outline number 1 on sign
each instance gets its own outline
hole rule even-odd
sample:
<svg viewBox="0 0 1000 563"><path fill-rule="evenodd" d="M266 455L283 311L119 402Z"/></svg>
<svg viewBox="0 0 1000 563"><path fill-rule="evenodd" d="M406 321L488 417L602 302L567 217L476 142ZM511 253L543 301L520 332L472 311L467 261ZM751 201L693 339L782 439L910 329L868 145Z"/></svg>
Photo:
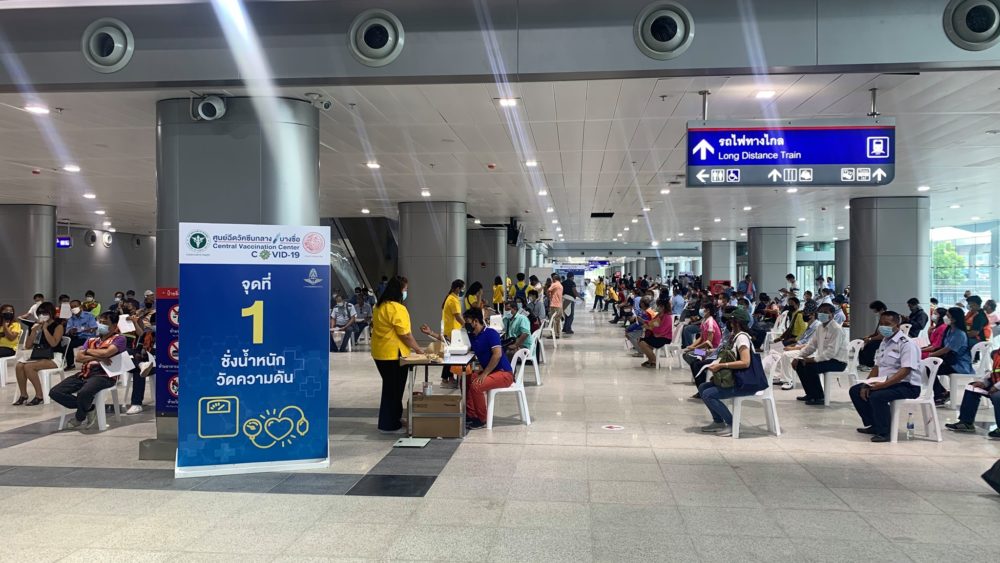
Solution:
<svg viewBox="0 0 1000 563"><path fill-rule="evenodd" d="M263 329L264 325L263 320L264 310L263 305L263 301L257 299L250 307L242 308L242 317L253 317L252 334L252 338L253 344L263 344Z"/></svg>

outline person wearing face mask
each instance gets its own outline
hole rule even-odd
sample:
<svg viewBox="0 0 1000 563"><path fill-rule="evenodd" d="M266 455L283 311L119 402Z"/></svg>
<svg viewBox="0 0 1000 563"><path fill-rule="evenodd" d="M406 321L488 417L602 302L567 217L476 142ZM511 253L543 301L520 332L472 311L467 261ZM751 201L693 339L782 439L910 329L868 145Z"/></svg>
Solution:
<svg viewBox="0 0 1000 563"><path fill-rule="evenodd" d="M549 309L554 338L561 339L563 312L563 295L564 297L563 287L558 274L552 274L549 287L546 290L546 294L549 300Z"/></svg>
<svg viewBox="0 0 1000 563"><path fill-rule="evenodd" d="M134 290L129 290L125 292L125 297L124 302L130 304L136 311L141 310L142 306L140 302L136 300L136 294Z"/></svg>
<svg viewBox="0 0 1000 563"><path fill-rule="evenodd" d="M672 342L673 318L670 311L670 302L666 299L662 299L656 302L656 315L643 324L645 335L638 343L638 349L646 358L646 362L642 363L642 367L651 368L656 368L656 351Z"/></svg>
<svg viewBox="0 0 1000 563"><path fill-rule="evenodd" d="M411 350L421 355L425 351L415 340L411 331L410 316L404 304L407 296L408 280L400 276L394 276L389 282L379 298L373 314L371 354L382 380L382 388L378 419L378 431L388 434L400 434L405 432L402 426L402 399L408 380L407 367L400 365L400 358L410 355Z"/></svg>
<svg viewBox="0 0 1000 563"><path fill-rule="evenodd" d="M926 359L930 353L941 347L943 343L944 334L948 327L946 321L948 309L942 307L934 309L930 319L929 344L921 349L921 359Z"/></svg>
<svg viewBox="0 0 1000 563"><path fill-rule="evenodd" d="M92 314L95 318L101 315L102 309L102 305L96 300L95 291L89 290L85 292L85 297L82 304L82 309Z"/></svg>
<svg viewBox="0 0 1000 563"><path fill-rule="evenodd" d="M878 331L882 339L876 354L875 365L872 369L868 379L850 388L849 393L855 408L862 420L864 426L857 429L859 433L872 435L871 441L877 443L890 442L890 403L895 400L916 398L920 395L923 373L920 364L920 351L915 341L899 331L900 315L892 310L880 314Z"/></svg>
<svg viewBox="0 0 1000 563"><path fill-rule="evenodd" d="M462 308L460 299L464 294L465 282L461 279L454 279L449 291L442 304L441 325L443 339L450 340L453 331L464 327L464 320L462 316ZM441 384L443 388L457 388L457 381L451 371L449 366L443 366L441 378Z"/></svg>
<svg viewBox="0 0 1000 563"><path fill-rule="evenodd" d="M26 312L19 317L20 320L30 324L36 322L37 316L37 309L44 301L44 295L40 293L36 293L33 297L33 304Z"/></svg>
<svg viewBox="0 0 1000 563"><path fill-rule="evenodd" d="M966 391L963 396L959 411L958 422L945 424L945 427L954 432L975 434L976 430L975 422L979 409L981 398L987 400L992 405L994 417L997 426L988 433L989 438L1000 439L1000 351L994 351L986 361L990 361L990 367L984 375L970 384L974 390Z"/></svg>
<svg viewBox="0 0 1000 563"><path fill-rule="evenodd" d="M126 351L127 346L125 337L118 332L119 313L108 311L99 316L98 336L87 341L82 349L78 351L76 360L81 363L82 368L80 372L64 379L50 390L49 396L57 403L76 412L66 425L68 429L89 429L96 423L96 408L104 408L104 405L94 405L94 398L99 391L115 386L119 376L109 376L105 370L105 366L113 357Z"/></svg>
<svg viewBox="0 0 1000 563"><path fill-rule="evenodd" d="M724 319L728 326L730 335L725 345L735 354L736 361L721 362L716 360L707 367L708 377L723 369L742 370L749 368L752 360L751 355L755 353L748 331L749 312L736 308L727 313ZM727 437L732 436L732 415L724 401L733 397L753 395L756 391L739 391L735 388L718 388L711 380L699 385L698 394L710 412L713 420L712 424L702 427L701 432L715 433L719 436Z"/></svg>
<svg viewBox="0 0 1000 563"><path fill-rule="evenodd" d="M805 347L801 349L791 365L798 376L805 394L805 404L813 406L820 406L824 404L825 394L819 374L831 372L840 372L846 370L848 357L848 337L840 325L833 320L834 308L832 304L825 303L819 306L817 316L818 325Z"/></svg>
<svg viewBox="0 0 1000 563"><path fill-rule="evenodd" d="M346 352L349 344L351 343L354 333L356 321L356 311L353 305L344 301L343 295L337 294L335 297L335 303L331 313L331 343L335 352ZM343 337L338 348L336 342L332 340L334 337L334 330L338 331L342 331Z"/></svg>
<svg viewBox="0 0 1000 563"><path fill-rule="evenodd" d="M964 311L958 307L951 307L945 315L943 323L946 327L940 345L932 350L928 350L928 357L938 357L942 359L942 363L938 370L937 375L966 374L973 374L972 361L970 353L972 344L966 332L965 317ZM934 384L934 392L935 404L939 406L944 405L950 398L950 394L936 378Z"/></svg>
<svg viewBox="0 0 1000 563"><path fill-rule="evenodd" d="M867 371L875 365L875 356L883 338L876 326L876 330L870 335L864 338L864 345L857 358L859 371ZM877 318L881 318L882 314L887 310L887 306L882 302L877 300L869 303L869 309Z"/></svg>
<svg viewBox="0 0 1000 563"><path fill-rule="evenodd" d="M125 301L125 294L120 291L116 291L113 298L114 302L108 309L108 311L115 312L121 314L122 312L122 307Z"/></svg>
<svg viewBox="0 0 1000 563"><path fill-rule="evenodd" d="M38 307L36 313L36 322L31 328L25 344L30 353L29 361L19 361L16 366L16 373L19 391L19 397L12 404L16 406L22 405L33 406L43 403L42 390L38 371L48 369L54 369L58 367L54 360L54 352L61 351L61 341L65 330L63 322L55 317L55 306L50 302L42 302ZM28 402L27 389L27 384L30 381L35 392L35 398Z"/></svg>
<svg viewBox="0 0 1000 563"><path fill-rule="evenodd" d="M66 320L66 335L70 337L70 345L66 360L67 365L65 369L75 369L74 356L75 349L85 344L87 340L97 336L98 326L97 319L90 313L82 309L81 302L77 300L70 301L71 314L70 318Z"/></svg>
<svg viewBox="0 0 1000 563"><path fill-rule="evenodd" d="M690 364L697 360L701 359L705 354L703 353L718 347L721 339L721 332L715 317L717 313L716 307L714 301L710 300L703 301L699 314L702 320L697 326L699 330L697 339L687 346L682 350L684 359ZM699 350L703 352L696 352Z"/></svg>
<svg viewBox="0 0 1000 563"><path fill-rule="evenodd" d="M780 343L787 347L796 345L799 340L808 327L802 310L800 310L800 301L795 296L788 299L788 326L778 338L774 340L774 343Z"/></svg>
<svg viewBox="0 0 1000 563"><path fill-rule="evenodd" d="M773 374L773 384L780 384L782 390L789 390L794 389L794 381L793 360L799 356L801 350L805 348L821 324L816 318L816 308L811 307L801 312L802 318L806 324L806 328L793 345L784 346L781 342L773 343L767 356L762 359L764 370Z"/></svg>
<svg viewBox="0 0 1000 563"><path fill-rule="evenodd" d="M15 310L13 305L5 304L0 307L0 359L14 356L16 352L22 328L21 323L15 318Z"/></svg>
<svg viewBox="0 0 1000 563"><path fill-rule="evenodd" d="M531 325L527 311L520 302L516 300L508 303L508 310L504 321L505 329L505 337L506 348L511 355L520 349L530 349L532 345L531 332Z"/></svg>
<svg viewBox="0 0 1000 563"><path fill-rule="evenodd" d="M465 311L463 316L470 336L472 349L481 368L478 372L474 373L469 383L466 405L466 419L467 428L472 429L484 427L487 415L487 401L486 394L489 390L509 387L513 382L514 377L511 366L502 349L500 335L493 329L486 326L480 309L474 308Z"/></svg>
<svg viewBox="0 0 1000 563"><path fill-rule="evenodd" d="M928 323L928 315L920 306L919 300L915 298L910 298L907 303L910 313L907 321L911 326L908 335L911 338L917 338Z"/></svg>

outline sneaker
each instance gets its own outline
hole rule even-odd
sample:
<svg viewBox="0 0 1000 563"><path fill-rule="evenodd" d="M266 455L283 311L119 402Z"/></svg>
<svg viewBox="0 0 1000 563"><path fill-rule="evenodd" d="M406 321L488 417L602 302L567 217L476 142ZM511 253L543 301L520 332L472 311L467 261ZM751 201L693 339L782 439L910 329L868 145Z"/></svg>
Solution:
<svg viewBox="0 0 1000 563"><path fill-rule="evenodd" d="M945 427L950 430L957 432L968 433L975 433L976 430L974 425L968 423L962 422L958 422L952 423L945 424Z"/></svg>
<svg viewBox="0 0 1000 563"><path fill-rule="evenodd" d="M719 431L716 435L720 437L732 437L733 435L733 431L732 427L727 425L724 430Z"/></svg>
<svg viewBox="0 0 1000 563"><path fill-rule="evenodd" d="M723 422L713 422L712 424L702 427L700 431L707 433L715 433L729 428L729 425Z"/></svg>
<svg viewBox="0 0 1000 563"><path fill-rule="evenodd" d="M440 385L441 388L446 389L456 389L460 386L459 385L457 381L451 380L452 381L442 382Z"/></svg>
<svg viewBox="0 0 1000 563"><path fill-rule="evenodd" d="M75 415L71 415L65 425L65 429L70 430L74 430L79 428L84 422L76 419Z"/></svg>
<svg viewBox="0 0 1000 563"><path fill-rule="evenodd" d="M786 382L782 383L780 388L783 390L790 390L794 389L795 386L793 382Z"/></svg>
<svg viewBox="0 0 1000 563"><path fill-rule="evenodd" d="M934 398L935 406L944 406L950 399L950 392L946 392L942 395Z"/></svg>
<svg viewBox="0 0 1000 563"><path fill-rule="evenodd" d="M406 429L401 427L401 428L394 430L388 430L378 429L379 432L383 434L388 434L393 435L404 434L406 433Z"/></svg>
<svg viewBox="0 0 1000 563"><path fill-rule="evenodd" d="M998 428L988 433L988 437L996 439L1000 439L1000 428Z"/></svg>
<svg viewBox="0 0 1000 563"><path fill-rule="evenodd" d="M97 414L96 407L92 407L90 411L88 411L85 422L83 424L83 429L91 429L96 424L97 420Z"/></svg>
<svg viewBox="0 0 1000 563"><path fill-rule="evenodd" d="M858 372L870 372L872 369L872 367L860 365L856 368Z"/></svg>
<svg viewBox="0 0 1000 563"><path fill-rule="evenodd" d="M144 411L142 405L131 405L125 412L126 415L135 415Z"/></svg>

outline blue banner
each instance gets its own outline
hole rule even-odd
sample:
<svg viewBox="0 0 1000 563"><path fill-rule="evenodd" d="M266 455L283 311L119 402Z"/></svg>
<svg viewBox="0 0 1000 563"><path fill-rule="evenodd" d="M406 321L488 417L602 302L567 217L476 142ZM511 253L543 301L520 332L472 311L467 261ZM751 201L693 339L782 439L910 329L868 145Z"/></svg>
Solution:
<svg viewBox="0 0 1000 563"><path fill-rule="evenodd" d="M156 297L156 373L155 383L156 387L156 412L158 416L176 417L178 410L179 382L178 370L179 360L179 294L177 288L157 288Z"/></svg>
<svg viewBox="0 0 1000 563"><path fill-rule="evenodd" d="M724 127L690 128L688 132L688 159L691 166L760 165L768 166L787 165L882 165L895 164L895 126L871 126L809 126L785 128L773 127L752 127L740 128Z"/></svg>
<svg viewBox="0 0 1000 563"><path fill-rule="evenodd" d="M184 294L185 321L180 334L186 352L180 356L180 370L185 376L185 387L179 407L177 476L184 476L280 470L329 466L329 375L329 228L245 225L180 224L180 289Z"/></svg>

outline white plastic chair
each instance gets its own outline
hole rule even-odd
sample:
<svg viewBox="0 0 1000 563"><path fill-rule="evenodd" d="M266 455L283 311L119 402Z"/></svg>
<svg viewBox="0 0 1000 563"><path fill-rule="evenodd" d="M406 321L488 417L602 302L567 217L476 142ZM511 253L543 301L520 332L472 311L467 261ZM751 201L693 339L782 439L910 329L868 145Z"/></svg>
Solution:
<svg viewBox="0 0 1000 563"><path fill-rule="evenodd" d="M991 345L989 342L981 342L974 345L970 350L970 356L974 361L978 353L979 360L973 362L973 373L969 374L948 374L950 398L951 404L957 412L961 404L961 398L959 394L964 394L964 386L973 380L982 377L992 366L990 357Z"/></svg>
<svg viewBox="0 0 1000 563"><path fill-rule="evenodd" d="M939 443L943 440L941 427L934 402L933 389L933 382L943 361L939 358L928 358L921 361L921 392L917 399L903 399L890 402L891 415L890 441L895 444L898 440L899 424L899 416L903 411L903 406L919 405L923 416L926 437L930 438L932 425L935 433L933 439Z"/></svg>
<svg viewBox="0 0 1000 563"><path fill-rule="evenodd" d="M552 339L553 346L554 350L558 348L558 342L555 336L555 332L553 326L555 322L555 318L559 311L553 313L550 317L543 322L541 329L541 336L545 336L545 331L548 331L548 337Z"/></svg>
<svg viewBox="0 0 1000 563"><path fill-rule="evenodd" d="M152 403L155 409L156 399L156 385L155 381L156 375L155 366L156 368L155 358L152 353L149 356L152 367L152 371L147 378L147 389L149 389ZM130 400L133 383L133 379L131 373L129 373L119 379L125 381L125 387L124 396L126 400ZM143 364L140 361L140 366Z"/></svg>
<svg viewBox="0 0 1000 563"><path fill-rule="evenodd" d="M541 346L541 328L540 328L531 334L532 344L528 350L529 354L525 361L526 362L530 362L534 370L535 376L535 382L536 386L542 386L538 357L538 347Z"/></svg>
<svg viewBox="0 0 1000 563"><path fill-rule="evenodd" d="M114 386L101 390L95 395L93 403L96 414L98 430L103 431L107 429L106 404L110 394L116 421L120 421L121 411L118 390L122 380L129 377L129 371L135 368L134 363L128 353L121 353L111 358L111 364L105 367L105 372L110 376L118 375L118 380ZM75 410L66 410L60 417L58 430L64 430L68 417L75 416Z"/></svg>
<svg viewBox="0 0 1000 563"><path fill-rule="evenodd" d="M70 337L63 336L60 342L63 352L54 352L53 362L58 366L56 368L41 370L37 371L42 386L43 398L43 404L50 404L51 400L49 393L53 385L53 378L58 377L60 382L65 376L65 360L70 344Z"/></svg>
<svg viewBox="0 0 1000 563"><path fill-rule="evenodd" d="M493 329L502 334L504 333L503 316L496 314L490 316L488 320L488 326Z"/></svg>
<svg viewBox="0 0 1000 563"><path fill-rule="evenodd" d="M29 331L24 329L22 327L15 350L15 354L9 357L0 359L0 389L7 386L8 371L16 366L17 360L23 355L25 342Z"/></svg>
<svg viewBox="0 0 1000 563"><path fill-rule="evenodd" d="M775 399L773 393L773 386L769 378L767 378L767 388L753 395L733 397L733 415L732 436L735 440L739 438L743 402L748 400L761 401L765 414L768 431L773 433L777 436L781 435Z"/></svg>
<svg viewBox="0 0 1000 563"><path fill-rule="evenodd" d="M681 337L684 323L675 317L672 330L672 338L671 343L664 346L656 351L656 368L659 369L661 356L665 361L673 356L677 362L677 369L682 369Z"/></svg>
<svg viewBox="0 0 1000 563"><path fill-rule="evenodd" d="M364 328L358 336L357 340L356 345L366 344L370 346L371 336L371 325L370 323L364 327Z"/></svg>
<svg viewBox="0 0 1000 563"><path fill-rule="evenodd" d="M344 338L348 338L347 347L347 352L352 352L352 343L346 332L344 330L336 329L331 329L331 334L333 335L334 343L338 348L343 345Z"/></svg>
<svg viewBox="0 0 1000 563"><path fill-rule="evenodd" d="M908 323L904 323L899 325L899 331L902 332L905 336L909 337L909 332L911 328L912 325Z"/></svg>
<svg viewBox="0 0 1000 563"><path fill-rule="evenodd" d="M523 374L525 365L525 361L529 356L529 352L526 348L516 351L512 359L512 366L514 377L512 385L506 388L494 389L488 391L488 398L486 428L491 430L493 423L494 407L496 395L500 393L516 393L521 417L526 425L531 424L527 403L525 391L523 384Z"/></svg>
<svg viewBox="0 0 1000 563"><path fill-rule="evenodd" d="M839 372L826 372L822 374L824 379L824 406L830 406L830 398L833 382L836 379L839 384L841 375L845 375L852 386L857 382L857 357L864 345L863 339L855 339L848 344L848 355L847 368Z"/></svg>

